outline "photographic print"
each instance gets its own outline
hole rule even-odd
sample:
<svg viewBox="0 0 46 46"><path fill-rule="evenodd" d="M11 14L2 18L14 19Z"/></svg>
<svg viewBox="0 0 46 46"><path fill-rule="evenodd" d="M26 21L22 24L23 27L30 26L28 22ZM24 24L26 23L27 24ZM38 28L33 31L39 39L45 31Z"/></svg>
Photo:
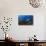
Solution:
<svg viewBox="0 0 46 46"><path fill-rule="evenodd" d="M18 24L21 25L33 25L33 16L31 15L19 15L18 18Z"/></svg>

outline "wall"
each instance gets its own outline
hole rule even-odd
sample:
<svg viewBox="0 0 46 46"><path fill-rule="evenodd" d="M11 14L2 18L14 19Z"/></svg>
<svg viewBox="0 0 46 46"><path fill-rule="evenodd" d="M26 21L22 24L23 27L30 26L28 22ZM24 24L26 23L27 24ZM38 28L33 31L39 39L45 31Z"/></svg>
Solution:
<svg viewBox="0 0 46 46"><path fill-rule="evenodd" d="M15 39L15 38L20 40L27 40L29 37L32 37L35 34L37 35L37 37L39 40L44 40L45 39L45 35L44 36L45 28L44 27L45 27L45 21L44 20L45 20L45 15L46 15L46 8L44 8L45 6L44 7L39 7L39 8L33 8L30 5L28 0L0 0L0 15L1 17L6 16L6 17L13 17L13 22L10 31L7 32L10 34L10 37L13 37ZM32 14L34 16L34 25L31 26L20 26L18 24L17 16L21 14ZM2 36L0 36L0 39L4 38ZM1 32L3 32L1 31ZM2 35L2 34L1 34ZM12 36L11 35L12 35Z"/></svg>
<svg viewBox="0 0 46 46"><path fill-rule="evenodd" d="M46 39L46 15L45 17L44 21L45 19L45 23L44 26L45 24L44 33L44 39Z"/></svg>
<svg viewBox="0 0 46 46"><path fill-rule="evenodd" d="M41 40L44 39L44 33L43 32L44 32L44 16L41 16L41 14L40 14L40 17L39 14L37 13L37 15L34 14L33 17L35 18L33 19L34 20L34 24L30 26L20 26L18 25L18 19L17 19L17 16L16 15L13 22L13 26L12 27L13 29L10 29L13 30L11 33L14 33L12 35L15 35L16 38L21 40L25 39L25 40L29 39L29 37L32 37L34 34L36 34L38 39L41 39ZM28 15L29 13L27 13ZM15 19L16 18L16 19ZM15 22L14 21L15 21ZM13 27L14 26L14 27ZM14 32L13 32L14 31Z"/></svg>

